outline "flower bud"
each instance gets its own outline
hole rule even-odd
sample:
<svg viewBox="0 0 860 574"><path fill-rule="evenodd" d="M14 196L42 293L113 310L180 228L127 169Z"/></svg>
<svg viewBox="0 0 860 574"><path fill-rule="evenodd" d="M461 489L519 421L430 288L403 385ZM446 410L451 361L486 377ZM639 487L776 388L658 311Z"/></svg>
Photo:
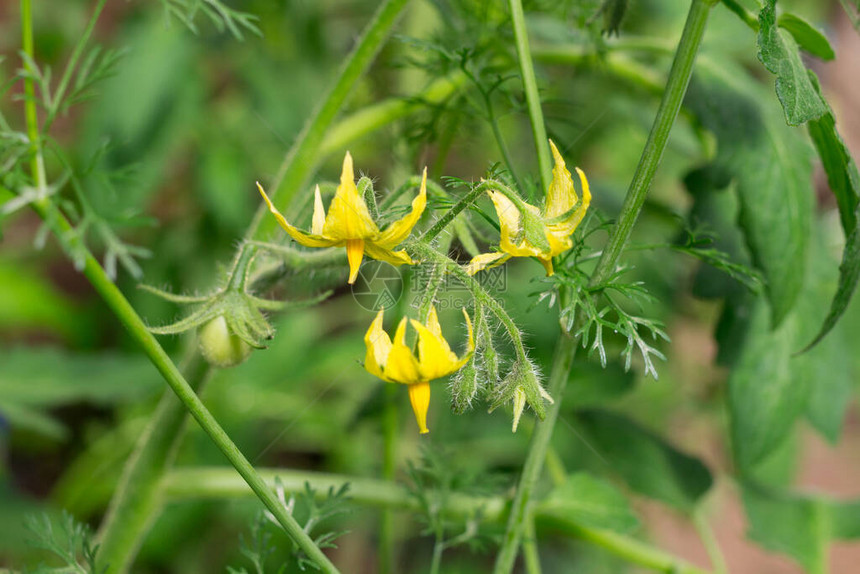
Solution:
<svg viewBox="0 0 860 574"><path fill-rule="evenodd" d="M198 342L200 350L207 362L216 367L225 368L235 366L245 361L252 351L252 347L245 342L231 331L223 315L218 315L198 328Z"/></svg>

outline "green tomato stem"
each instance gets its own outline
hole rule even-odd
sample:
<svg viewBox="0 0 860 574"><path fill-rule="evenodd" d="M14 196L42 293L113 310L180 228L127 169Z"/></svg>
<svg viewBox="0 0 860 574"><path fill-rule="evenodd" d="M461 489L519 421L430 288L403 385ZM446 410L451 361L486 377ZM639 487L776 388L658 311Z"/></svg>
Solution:
<svg viewBox="0 0 860 574"><path fill-rule="evenodd" d="M545 124L541 107L541 103L528 40L527 29L521 0L509 0L517 52L534 140L538 161L541 182L544 193L548 190L551 178L551 164Z"/></svg>
<svg viewBox="0 0 860 574"><path fill-rule="evenodd" d="M711 0L693 0L668 78L666 88L650 133L628 191L616 224L612 230L606 247L590 279L590 286L603 284L614 270L635 223L661 160L673 124L679 112L690 78L712 4ZM562 403L564 389L568 380L576 351L578 339L563 334L557 344L547 390L555 402L548 407L546 419L535 426L517 489L502 545L495 564L494 574L507 574L512 571L525 524L530 512L532 494L541 473L554 426Z"/></svg>
<svg viewBox="0 0 860 574"><path fill-rule="evenodd" d="M347 482L350 486L350 500L357 505L403 511L411 513L421 512L420 503L404 486L393 482L360 477L286 469L259 469L260 474L269 485L274 485L277 477L287 493L303 492L308 483L322 501L330 488L337 489ZM633 564L667 574L709 574L705 570L687 563L683 559L628 536L609 531L580 525L567 515L554 511L552 505L540 503L534 507L534 518L539 525L551 527L568 536L588 541ZM172 470L165 478L163 485L163 495L168 502L207 499L221 500L243 498L252 494L245 483L229 468L199 467ZM474 520L479 515L483 524L503 524L507 518L510 508L508 498L475 496L449 492L442 498L440 512L447 519L454 521Z"/></svg>

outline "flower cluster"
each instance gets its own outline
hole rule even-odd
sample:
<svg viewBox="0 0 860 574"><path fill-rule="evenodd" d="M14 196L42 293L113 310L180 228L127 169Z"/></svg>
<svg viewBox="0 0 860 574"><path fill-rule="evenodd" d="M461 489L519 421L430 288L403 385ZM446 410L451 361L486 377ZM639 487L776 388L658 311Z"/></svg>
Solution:
<svg viewBox="0 0 860 574"><path fill-rule="evenodd" d="M327 212L324 207L319 186L315 188L314 208L310 232L302 231L290 223L274 206L258 182L258 188L269 209L289 236L299 244L308 247L346 247L349 268L348 284L355 283L364 255L396 266L417 264L405 249L396 250L409 236L424 212L427 202L427 179L425 167L418 195L413 199L410 212L382 230L371 215L371 210L356 186L352 158L348 151L344 159L340 181ZM465 268L468 275L502 264L512 257L536 257L549 275L553 274L552 258L572 248L572 235L583 219L591 201L589 186L584 173L576 167L582 189L582 199L577 195L571 174L554 143L549 141L555 161L552 180L542 209L525 203L515 194L492 190L488 192L497 212L501 231L498 251L475 256ZM385 381L406 385L420 432L427 433L427 416L430 399L430 381L455 373L470 361L476 349L470 316L463 310L468 333L467 349L462 357L456 356L443 336L435 307L431 306L425 323L404 317L400 320L392 340L382 327L384 312L380 310L364 337L366 347L365 370ZM526 394L518 387L514 397L515 431L526 400ZM417 354L407 342L408 325L417 333ZM552 401L541 387L541 397Z"/></svg>

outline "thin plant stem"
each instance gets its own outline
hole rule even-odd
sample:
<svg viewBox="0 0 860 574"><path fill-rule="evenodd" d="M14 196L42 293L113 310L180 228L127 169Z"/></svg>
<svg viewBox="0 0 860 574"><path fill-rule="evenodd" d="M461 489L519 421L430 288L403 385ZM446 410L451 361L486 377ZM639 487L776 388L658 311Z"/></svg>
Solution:
<svg viewBox="0 0 860 574"><path fill-rule="evenodd" d="M521 0L509 0L517 52L535 145L538 158L541 185L544 191L549 188L551 173L551 165L547 139L547 135L535 73L531 56L525 19Z"/></svg>
<svg viewBox="0 0 860 574"><path fill-rule="evenodd" d="M533 516L529 516L526 521L523 542L523 550L526 574L541 574L541 567L537 544L537 539L535 525L535 521Z"/></svg>
<svg viewBox="0 0 860 574"><path fill-rule="evenodd" d="M301 132L282 163L275 177L269 186L271 200L284 211L291 199L305 184L318 165L320 158L320 150L327 132L359 79L367 69L384 43L408 0L385 0L378 8L355 47L345 62L334 84ZM260 239L275 229L275 218L265 216L268 211L262 203L245 235L246 239Z"/></svg>
<svg viewBox="0 0 860 574"><path fill-rule="evenodd" d="M65 68L53 98L54 104L48 112L41 130L47 134L56 117L60 110L61 103L64 98L73 74L88 42L95 28L96 23L106 3L106 0L98 0L92 15L80 39L77 43Z"/></svg>
<svg viewBox="0 0 860 574"><path fill-rule="evenodd" d="M146 325L92 254L86 251L82 272L129 333L142 349L183 404L185 408L195 419L297 545L318 565L323 572L334 573L339 572L282 504L204 405L191 386L149 330ZM51 212L52 206L46 198L31 204L39 215L53 226L53 230L58 237L71 232L73 228L66 218L58 212Z"/></svg>
<svg viewBox="0 0 860 574"><path fill-rule="evenodd" d="M709 574L706 570L693 566L681 558L631 537L610 531L580 525L567 514L558 512L552 504L535 504L533 516L538 525L551 527L564 535L586 540L632 564L667 574ZM329 488L337 489L345 483L350 483L350 500L355 504L367 507L382 508L412 513L420 511L419 502L404 485L370 478L287 469L258 469L268 484L274 485L277 478L287 493L303 492L306 484L310 484L319 498L324 499ZM248 497L252 494L245 483L230 468L208 467L191 467L171 470L165 478L163 484L163 495L168 502L208 499L228 500ZM504 524L510 510L509 499L502 497L487 497L452 493L444 498L439 512L447 519L461 521L473 520L479 513L483 525Z"/></svg>
<svg viewBox="0 0 860 574"><path fill-rule="evenodd" d="M728 570L726 561L718 542L704 512L703 506L699 506L694 512L692 518L694 525L705 548L710 560L712 569L714 574L728 574Z"/></svg>
<svg viewBox="0 0 860 574"><path fill-rule="evenodd" d="M744 7L736 0L721 0L722 4L728 9L734 13L753 31L758 32L759 28L759 24L758 19L755 14Z"/></svg>
<svg viewBox="0 0 860 574"><path fill-rule="evenodd" d="M27 133L30 144L31 161L31 172L35 188L36 187L43 195L47 188L46 176L39 129L34 85L29 73L24 82L24 89L25 95L24 102ZM24 64L31 74L36 71L29 69L29 62L35 61L34 51L32 15L32 6L30 0L21 0L22 50L29 58Z"/></svg>
<svg viewBox="0 0 860 574"><path fill-rule="evenodd" d="M399 119L406 117L428 105L438 105L450 98L461 88L466 78L465 74L458 70L431 83L422 91L410 97L398 97L387 99L363 108L340 120L328 130L317 152L320 158L342 151L348 144Z"/></svg>
<svg viewBox="0 0 860 574"><path fill-rule="evenodd" d="M510 173L514 183L521 193L526 192L521 180L518 176L507 146L502 135L500 127L495 112L490 93L482 92L487 110L487 120L491 126L493 134L504 161Z"/></svg>
<svg viewBox="0 0 860 574"><path fill-rule="evenodd" d="M295 542L324 572L338 572L334 566L290 514L217 422L199 398L191 386L149 330L144 322L92 254L85 247L83 273L118 319L140 346L186 408L190 412ZM38 119L33 98L28 96L25 100L25 116L28 132L36 161L31 164L32 176L38 188L46 187L46 179L39 136ZM59 239L73 232L73 227L61 212L52 205L48 197L42 197L31 204L40 217L48 223ZM33 61L32 9L30 0L21 0L23 48L25 54ZM28 84L32 93L32 84L30 80Z"/></svg>
<svg viewBox="0 0 860 574"><path fill-rule="evenodd" d="M617 221L610 234L609 240L590 279L590 286L601 285L615 271L617 263L632 230L661 160L673 124L677 116L691 76L694 63L712 4L712 0L693 0L668 78L666 88L649 135ZM526 519L529 515L532 495L543 466L553 429L558 416L565 388L576 351L578 339L563 333L557 344L547 390L555 402L548 406L546 419L535 426L521 474L503 542L495 564L494 574L507 574L512 571Z"/></svg>

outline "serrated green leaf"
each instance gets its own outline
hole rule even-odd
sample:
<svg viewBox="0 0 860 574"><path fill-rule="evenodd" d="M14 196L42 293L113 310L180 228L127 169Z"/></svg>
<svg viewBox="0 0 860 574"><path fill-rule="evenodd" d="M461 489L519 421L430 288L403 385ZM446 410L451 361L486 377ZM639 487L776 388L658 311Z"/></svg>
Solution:
<svg viewBox="0 0 860 574"><path fill-rule="evenodd" d="M860 219L857 214L858 202L860 195L860 173L855 162L836 129L834 113L828 108L828 112L821 119L808 123L808 129L820 157L827 176L829 185L837 200L842 225L846 235L846 242L840 267L838 288L831 302L830 309L814 339L804 349L809 350L820 342L834 327L849 305L860 279ZM810 76L816 89L820 90L816 77L810 71Z"/></svg>
<svg viewBox="0 0 860 574"><path fill-rule="evenodd" d="M776 93L785 113L785 121L790 125L795 126L820 117L827 112L827 107L810 81L807 71L798 51L797 44L792 36L779 29L776 20L775 0L767 0L759 15L758 57L767 70L776 75Z"/></svg>
<svg viewBox="0 0 860 574"><path fill-rule="evenodd" d="M733 448L739 471L743 474L749 472L784 440L797 417L803 411L809 392L809 380L804 376L797 382L793 376L791 359L796 339L796 316L791 314L776 330L770 330L767 303L760 297L753 307L751 319L740 355L728 381L728 394Z"/></svg>
<svg viewBox="0 0 860 574"><path fill-rule="evenodd" d="M762 88L741 70L703 62L690 85L685 103L703 125L717 136L718 152L714 162L732 175L740 203L740 222L755 265L763 272L766 282L766 293L771 304L773 325L778 326L794 305L803 284L808 238L814 207L810 150L801 133L786 126L778 107L772 104Z"/></svg>
<svg viewBox="0 0 860 574"><path fill-rule="evenodd" d="M620 475L634 491L661 501L687 512L692 512L699 500L710 488L713 482L710 472L701 461L681 452L660 437L623 416L601 411L586 411L577 417L588 443L607 462L610 469Z"/></svg>
<svg viewBox="0 0 860 574"><path fill-rule="evenodd" d="M823 60L828 61L835 58L835 53L827 38L824 34L802 18L790 13L783 13L778 18L778 26L790 33L801 49Z"/></svg>
<svg viewBox="0 0 860 574"><path fill-rule="evenodd" d="M840 214L841 223L846 236L850 234L856 226L856 211L860 197L860 173L848 149L836 128L836 119L831 108L827 113L817 120L810 121L807 126L810 135L827 176L829 186L836 199ZM817 77L811 70L809 76L815 87L820 92L820 87Z"/></svg>
<svg viewBox="0 0 860 574"><path fill-rule="evenodd" d="M827 505L817 499L766 489L760 486L746 483L742 485L743 500L749 523L748 537L768 549L791 556L808 570L812 570L826 561L827 545L829 541L829 514Z"/></svg>
<svg viewBox="0 0 860 574"><path fill-rule="evenodd" d="M639 520L633 512L626 497L612 485L587 473L583 472L571 475L565 483L553 489L541 504L541 514L550 516L557 514L567 520L571 520L586 527L606 529L625 534L639 528Z"/></svg>

